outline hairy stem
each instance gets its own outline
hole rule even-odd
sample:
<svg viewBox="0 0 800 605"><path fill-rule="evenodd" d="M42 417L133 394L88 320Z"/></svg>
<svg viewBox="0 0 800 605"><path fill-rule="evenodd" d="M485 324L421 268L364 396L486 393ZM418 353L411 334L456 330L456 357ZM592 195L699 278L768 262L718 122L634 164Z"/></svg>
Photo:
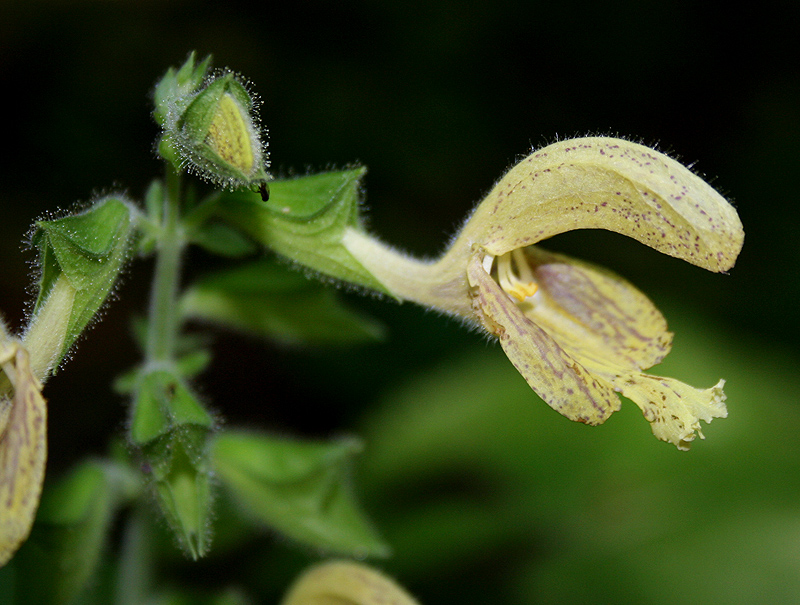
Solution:
<svg viewBox="0 0 800 605"><path fill-rule="evenodd" d="M162 220L156 248L156 260L155 273L151 293L146 350L146 363L170 364L174 358L176 341L179 325L177 302L182 256L186 243L180 219L181 177L168 162L164 195Z"/></svg>

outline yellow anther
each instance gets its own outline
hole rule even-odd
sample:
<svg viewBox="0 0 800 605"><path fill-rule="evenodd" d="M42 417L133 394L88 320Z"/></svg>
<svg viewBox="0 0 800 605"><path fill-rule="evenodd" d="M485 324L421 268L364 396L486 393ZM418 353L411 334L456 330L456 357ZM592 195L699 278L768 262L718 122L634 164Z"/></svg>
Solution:
<svg viewBox="0 0 800 605"><path fill-rule="evenodd" d="M533 296L538 290L538 286L535 281L530 267L524 253L520 248L497 258L497 269L498 281L502 289L520 302L524 302L528 298Z"/></svg>
<svg viewBox="0 0 800 605"><path fill-rule="evenodd" d="M524 302L529 297L533 296L538 290L538 286L534 283L529 283L527 284L520 282L513 288L506 291L520 302Z"/></svg>

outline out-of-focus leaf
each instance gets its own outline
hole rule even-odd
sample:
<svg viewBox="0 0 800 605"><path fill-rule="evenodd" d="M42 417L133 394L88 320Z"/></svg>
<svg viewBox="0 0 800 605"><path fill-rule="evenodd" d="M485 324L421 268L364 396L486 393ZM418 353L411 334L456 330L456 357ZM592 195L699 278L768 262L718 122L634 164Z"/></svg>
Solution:
<svg viewBox="0 0 800 605"><path fill-rule="evenodd" d="M220 272L205 277L188 288L181 301L181 309L184 317L210 321L249 333L288 343L314 343L318 344L358 342L379 338L383 332L378 324L349 310L340 303L334 292L294 271L266 259L233 269Z"/></svg>
<svg viewBox="0 0 800 605"><path fill-rule="evenodd" d="M776 595L775 603L800 600L800 513L796 504L800 486L800 444L795 437L800 411L790 394L800 391L796 355L771 350L768 343L749 342L701 322L686 321L678 313L666 313L677 335L674 351L658 372L678 374L700 382L726 377L730 418L707 428L705 438L687 455L659 447L633 404L623 399L623 409L600 428L566 422L531 392L500 350L481 347L422 376L390 394L360 431L371 447L361 466L360 482L372 509L380 511L379 523L394 547L393 572L407 579L423 577L431 585L459 576L448 602L672 603L676 601L746 603L760 600L759 595ZM498 557L504 557L505 584L492 583L490 590L475 569L492 568Z"/></svg>
<svg viewBox="0 0 800 605"><path fill-rule="evenodd" d="M348 468L352 456L360 450L360 445L352 440L342 440L330 443L293 441L252 433L229 431L216 436L213 446L213 458L215 470L222 483L231 492L251 518L260 524L274 528L294 539L324 551L347 554L358 557L387 555L389 551L358 507L349 480Z"/></svg>
<svg viewBox="0 0 800 605"><path fill-rule="evenodd" d="M129 203L118 197L109 197L95 203L90 209L82 213L53 220L37 222L31 241L33 246L38 248L41 273L38 285L39 290L34 312L34 316L40 311L57 281L63 274L75 292L63 347L56 359L56 365L63 357L106 299L130 253L130 241L132 232L131 209Z"/></svg>
<svg viewBox="0 0 800 605"><path fill-rule="evenodd" d="M305 266L328 276L351 283L360 284L384 293L384 287L340 244L346 228L359 226L358 204L360 180L366 171L364 167L342 171L321 173L292 179L270 181L270 199L264 203L259 195L245 191L221 194L213 200L212 213L243 232L257 242Z"/></svg>
<svg viewBox="0 0 800 605"><path fill-rule="evenodd" d="M31 605L71 602L90 581L100 562L100 558L115 510L120 504L132 498L138 491L138 482L129 469L115 464L90 461L80 465L53 486L46 486L31 536L8 566L1 571L0 588L3 603Z"/></svg>
<svg viewBox="0 0 800 605"><path fill-rule="evenodd" d="M149 603L153 605L249 605L254 602L240 591L235 589L229 589L216 594L210 595L205 591L193 591L172 589L150 600Z"/></svg>
<svg viewBox="0 0 800 605"><path fill-rule="evenodd" d="M239 231L224 223L215 221L208 221L191 234L191 243L198 245L210 252L218 255L233 258L238 258L250 255L257 251L257 246Z"/></svg>

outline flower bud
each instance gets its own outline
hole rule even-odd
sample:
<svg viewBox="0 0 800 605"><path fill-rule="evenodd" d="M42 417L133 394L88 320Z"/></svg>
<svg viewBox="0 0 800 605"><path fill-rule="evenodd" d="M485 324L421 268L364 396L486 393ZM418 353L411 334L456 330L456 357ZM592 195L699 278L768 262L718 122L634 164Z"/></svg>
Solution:
<svg viewBox="0 0 800 605"><path fill-rule="evenodd" d="M165 133L165 142L174 142L179 160L183 167L219 185L233 189L265 181L268 177L265 171L265 155L258 128L252 112L254 105L253 97L232 72L226 72L211 80L191 101L175 123L174 131Z"/></svg>
<svg viewBox="0 0 800 605"><path fill-rule="evenodd" d="M131 443L140 449L146 467L150 469L151 485L159 506L180 544L194 560L206 554L211 542L210 530L212 503L211 471L206 443L214 428L214 420L179 377L162 370L157 370L140 376L130 430Z"/></svg>

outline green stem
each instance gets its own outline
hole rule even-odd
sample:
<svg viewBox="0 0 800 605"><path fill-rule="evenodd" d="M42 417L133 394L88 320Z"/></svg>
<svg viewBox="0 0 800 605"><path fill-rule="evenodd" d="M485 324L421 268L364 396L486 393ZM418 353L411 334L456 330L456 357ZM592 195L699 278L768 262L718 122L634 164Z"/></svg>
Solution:
<svg viewBox="0 0 800 605"><path fill-rule="evenodd" d="M146 352L146 363L169 364L174 360L175 344L179 327L178 307L177 303L182 254L186 244L180 220L181 181L180 174L167 162L166 185L163 204L163 212L156 250L156 264L150 304Z"/></svg>

